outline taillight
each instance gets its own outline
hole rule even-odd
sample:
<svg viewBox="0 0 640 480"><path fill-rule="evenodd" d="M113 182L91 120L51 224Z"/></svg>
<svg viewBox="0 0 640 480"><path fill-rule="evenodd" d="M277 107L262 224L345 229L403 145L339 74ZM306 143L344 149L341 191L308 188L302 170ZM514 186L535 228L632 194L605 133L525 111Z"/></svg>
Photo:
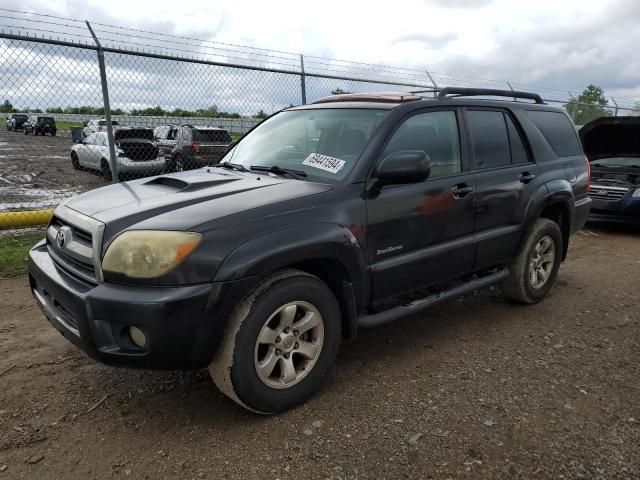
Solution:
<svg viewBox="0 0 640 480"><path fill-rule="evenodd" d="M585 154L584 158L585 158L587 174L587 191L591 190L590 189L591 183L591 172L590 163L588 158Z"/></svg>
<svg viewBox="0 0 640 480"><path fill-rule="evenodd" d="M191 142L186 145L194 152L198 152L199 150L199 142Z"/></svg>

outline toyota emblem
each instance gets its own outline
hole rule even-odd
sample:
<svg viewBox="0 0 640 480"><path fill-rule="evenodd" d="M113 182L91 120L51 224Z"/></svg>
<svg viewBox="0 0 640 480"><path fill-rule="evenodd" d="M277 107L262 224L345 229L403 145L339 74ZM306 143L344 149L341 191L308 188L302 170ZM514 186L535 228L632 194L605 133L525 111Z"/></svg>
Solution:
<svg viewBox="0 0 640 480"><path fill-rule="evenodd" d="M65 241L65 235L63 230L59 230L57 234L56 239L57 246L61 249L64 247Z"/></svg>

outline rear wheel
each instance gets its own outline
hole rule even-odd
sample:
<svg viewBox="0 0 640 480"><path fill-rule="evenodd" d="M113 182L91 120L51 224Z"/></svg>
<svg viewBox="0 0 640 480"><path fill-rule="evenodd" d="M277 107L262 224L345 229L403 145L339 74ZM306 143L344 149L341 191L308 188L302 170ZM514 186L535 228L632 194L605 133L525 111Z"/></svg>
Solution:
<svg viewBox="0 0 640 480"><path fill-rule="evenodd" d="M27 129L25 127L24 132L25 133L23 134L28 135L28 133L29 133Z"/></svg>
<svg viewBox="0 0 640 480"><path fill-rule="evenodd" d="M525 243L516 257L509 266L509 275L501 284L502 290L506 297L521 303L530 304L536 303L545 298L554 285L563 255L562 233L558 225L550 219L542 218L537 220Z"/></svg>
<svg viewBox="0 0 640 480"><path fill-rule="evenodd" d="M287 270L273 275L264 282L241 303L232 316L223 343L209 367L214 382L223 393L242 406L257 413L270 414L281 412L307 400L321 385L334 362L340 343L340 310L335 297L326 284L316 277L297 270Z"/></svg>
<svg viewBox="0 0 640 480"><path fill-rule="evenodd" d="M55 130L54 129L51 133L51 136L56 136L57 131Z"/></svg>
<svg viewBox="0 0 640 480"><path fill-rule="evenodd" d="M101 162L101 173L104 179L108 181L112 181L112 174L111 169L106 159L102 159Z"/></svg>

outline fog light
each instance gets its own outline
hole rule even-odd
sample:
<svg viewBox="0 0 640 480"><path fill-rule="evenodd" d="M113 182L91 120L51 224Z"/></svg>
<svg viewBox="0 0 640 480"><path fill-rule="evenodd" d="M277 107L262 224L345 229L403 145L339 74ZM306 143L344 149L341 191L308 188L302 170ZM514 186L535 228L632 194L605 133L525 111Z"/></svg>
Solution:
<svg viewBox="0 0 640 480"><path fill-rule="evenodd" d="M137 346L141 348L144 348L146 344L146 338L143 332L138 328L132 325L129 329L129 335L132 342Z"/></svg>

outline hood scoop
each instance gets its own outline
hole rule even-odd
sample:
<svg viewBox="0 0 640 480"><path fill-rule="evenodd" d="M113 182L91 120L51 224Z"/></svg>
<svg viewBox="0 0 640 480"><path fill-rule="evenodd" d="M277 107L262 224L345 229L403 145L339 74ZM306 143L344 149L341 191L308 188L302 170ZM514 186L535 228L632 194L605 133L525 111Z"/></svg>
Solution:
<svg viewBox="0 0 640 480"><path fill-rule="evenodd" d="M188 181L182 178L166 176L159 176L143 184L151 186L154 185L169 187L181 192L191 192L222 185L239 180L238 178L224 178L202 179L192 181Z"/></svg>

